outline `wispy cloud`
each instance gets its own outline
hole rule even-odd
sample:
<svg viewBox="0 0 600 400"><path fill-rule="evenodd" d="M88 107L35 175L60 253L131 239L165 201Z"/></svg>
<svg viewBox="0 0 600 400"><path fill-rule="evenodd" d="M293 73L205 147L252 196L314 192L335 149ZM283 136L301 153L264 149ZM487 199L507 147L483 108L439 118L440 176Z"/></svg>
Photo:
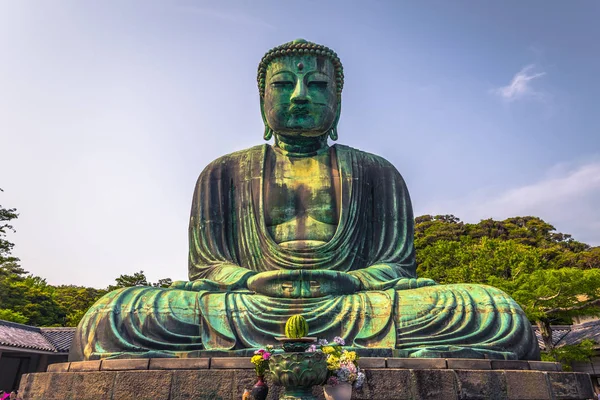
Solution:
<svg viewBox="0 0 600 400"><path fill-rule="evenodd" d="M554 225L561 232L574 234L575 239L594 245L600 245L600 213L597 208L600 203L600 161L593 161L583 164L559 164L550 169L546 175L537 181L529 184L500 191L488 188L477 193L472 193L461 199L456 199L442 203L431 204L427 213L451 213L468 222L476 222L485 218L503 219L514 216L535 215Z"/></svg>
<svg viewBox="0 0 600 400"><path fill-rule="evenodd" d="M513 101L527 97L541 97L542 93L534 90L532 87L532 81L536 79L540 78L546 74L545 72L535 72L536 67L534 64L530 64L521 69L512 79L510 83L506 86L500 87L492 90L492 93L498 95L507 101Z"/></svg>

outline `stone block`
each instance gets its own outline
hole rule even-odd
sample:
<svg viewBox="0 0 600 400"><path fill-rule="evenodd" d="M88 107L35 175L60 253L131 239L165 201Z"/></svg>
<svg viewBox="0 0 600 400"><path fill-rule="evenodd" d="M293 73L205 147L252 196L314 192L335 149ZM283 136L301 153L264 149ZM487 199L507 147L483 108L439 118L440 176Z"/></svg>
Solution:
<svg viewBox="0 0 600 400"><path fill-rule="evenodd" d="M358 362L360 368L362 369L385 368L386 368L386 358L382 357L361 357Z"/></svg>
<svg viewBox="0 0 600 400"><path fill-rule="evenodd" d="M407 358L387 358L387 368L396 368L419 369L447 369L446 359L435 358L429 359Z"/></svg>
<svg viewBox="0 0 600 400"><path fill-rule="evenodd" d="M74 400L101 400L112 399L114 383L117 373L118 372L101 371L103 372L93 372L73 373L75 376L73 382L72 392L78 395L72 399Z"/></svg>
<svg viewBox="0 0 600 400"><path fill-rule="evenodd" d="M251 363L250 358L244 357L221 357L217 358L212 358L210 362L210 369L253 369L254 365Z"/></svg>
<svg viewBox="0 0 600 400"><path fill-rule="evenodd" d="M50 379L49 388L50 390L46 392L44 396L44 400L78 400L79 398L78 394L73 389L73 385L75 374L73 373L52 373Z"/></svg>
<svg viewBox="0 0 600 400"><path fill-rule="evenodd" d="M368 378L369 371L375 371L372 369L370 370L365 370L365 380L362 387L358 389L353 388L352 400L369 400L373 399L378 398L377 393L373 392L372 388L373 386L369 381L369 376ZM396 370L402 373L409 372L402 370ZM406 390L410 390L409 386Z"/></svg>
<svg viewBox="0 0 600 400"><path fill-rule="evenodd" d="M548 400L552 399L546 375L546 372L534 371L504 371L506 379L508 398L512 400Z"/></svg>
<svg viewBox="0 0 600 400"><path fill-rule="evenodd" d="M69 361L65 363L55 363L48 365L47 370L47 372L67 372L69 369L70 365Z"/></svg>
<svg viewBox="0 0 600 400"><path fill-rule="evenodd" d="M458 394L460 399L479 400L503 400L508 399L507 394L506 381L503 371L489 371L457 370L455 372L458 379Z"/></svg>
<svg viewBox="0 0 600 400"><path fill-rule="evenodd" d="M589 399L595 396L594 388L591 379L590 375L583 373L574 373L577 382L577 386L579 391L579 398L584 399Z"/></svg>
<svg viewBox="0 0 600 400"><path fill-rule="evenodd" d="M413 381L413 392L414 398L418 400L433 399L442 399L447 400L458 399L458 387L457 378L455 372L451 370L437 370L413 369L411 370Z"/></svg>
<svg viewBox="0 0 600 400"><path fill-rule="evenodd" d="M114 371L137 370L147 370L149 365L149 359L108 359L102 361L101 366L101 371Z"/></svg>
<svg viewBox="0 0 600 400"><path fill-rule="evenodd" d="M211 400L232 399L233 385L234 374L227 371L199 370L195 371L189 370L181 370L177 371L173 371L173 378L171 388L171 395L170 400L195 400L200 399Z"/></svg>
<svg viewBox="0 0 600 400"><path fill-rule="evenodd" d="M256 382L257 378L256 374L254 370L244 369L237 369L230 372L234 375L233 384L233 395L235 399L241 398L243 394L245 389L251 390L253 386ZM269 391L272 391L274 385L268 380Z"/></svg>
<svg viewBox="0 0 600 400"><path fill-rule="evenodd" d="M209 358L151 358L149 364L149 370L163 370L192 369L208 369L210 360Z"/></svg>
<svg viewBox="0 0 600 400"><path fill-rule="evenodd" d="M528 361L531 370L546 371L558 371L558 372L562 371L562 367L560 363L551 362L533 361Z"/></svg>
<svg viewBox="0 0 600 400"><path fill-rule="evenodd" d="M362 390L359 394L365 397L359 397L362 399L397 400L413 399L412 388L412 378L411 371L407 369L373 369L365 371L366 379Z"/></svg>
<svg viewBox="0 0 600 400"><path fill-rule="evenodd" d="M71 362L70 364L69 372L84 372L99 371L101 366L102 361L100 360L95 360L93 361Z"/></svg>
<svg viewBox="0 0 600 400"><path fill-rule="evenodd" d="M447 359L447 369L460 369L483 370L491 370L491 361L486 359Z"/></svg>
<svg viewBox="0 0 600 400"><path fill-rule="evenodd" d="M577 379L573 373L561 372L548 372L547 377L549 378L550 386L554 399L560 400L565 399L571 399L578 398L579 393L577 389Z"/></svg>
<svg viewBox="0 0 600 400"><path fill-rule="evenodd" d="M529 370L530 366L527 361L513 360L491 360L491 365L492 369L497 370Z"/></svg>
<svg viewBox="0 0 600 400"><path fill-rule="evenodd" d="M169 399L171 389L172 377L173 372L169 371L119 371L114 381L113 394L113 399L124 400L146 400Z"/></svg>
<svg viewBox="0 0 600 400"><path fill-rule="evenodd" d="M32 374L28 374L28 379L26 380L25 387L23 387L23 382L21 382L20 391L21 394L26 393L27 400L43 400L45 393L51 390L50 384L52 373L34 373Z"/></svg>

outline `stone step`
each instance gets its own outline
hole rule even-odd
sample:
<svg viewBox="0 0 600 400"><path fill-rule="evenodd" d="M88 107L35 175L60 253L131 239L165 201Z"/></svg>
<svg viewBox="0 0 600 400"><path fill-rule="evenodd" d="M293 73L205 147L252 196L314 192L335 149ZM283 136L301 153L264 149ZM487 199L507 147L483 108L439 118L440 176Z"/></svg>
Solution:
<svg viewBox="0 0 600 400"><path fill-rule="evenodd" d="M52 364L48 366L47 372L80 372L105 371L188 369L254 369L248 357L209 357L204 358L161 358L139 359L113 359ZM406 369L451 369L458 370L462 369L477 370L517 370L562 371L560 363L535 361L499 360L472 359L400 358L369 357L360 357L359 366L365 369L379 369L383 368Z"/></svg>

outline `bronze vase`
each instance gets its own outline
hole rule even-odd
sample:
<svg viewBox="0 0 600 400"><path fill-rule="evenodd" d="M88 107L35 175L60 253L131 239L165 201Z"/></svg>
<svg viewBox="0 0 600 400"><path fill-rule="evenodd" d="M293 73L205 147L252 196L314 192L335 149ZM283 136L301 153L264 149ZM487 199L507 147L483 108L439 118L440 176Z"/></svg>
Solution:
<svg viewBox="0 0 600 400"><path fill-rule="evenodd" d="M323 384L327 378L327 372L326 354L319 352L292 352L288 353L281 353L272 355L269 361L269 371L273 384L284 386L284 393L280 396L280 400L316 400L312 393L312 387Z"/></svg>
<svg viewBox="0 0 600 400"><path fill-rule="evenodd" d="M264 380L264 376L260 375L259 375L256 383L253 387L251 391L252 398L255 400L265 400L267 397L269 388L268 387L268 386Z"/></svg>

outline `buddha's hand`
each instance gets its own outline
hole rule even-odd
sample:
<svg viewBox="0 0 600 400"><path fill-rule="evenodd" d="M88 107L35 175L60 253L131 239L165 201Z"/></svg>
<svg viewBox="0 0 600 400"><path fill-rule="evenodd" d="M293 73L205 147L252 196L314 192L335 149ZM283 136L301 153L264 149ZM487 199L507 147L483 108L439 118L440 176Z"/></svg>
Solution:
<svg viewBox="0 0 600 400"><path fill-rule="evenodd" d="M355 277L347 273L327 270L279 270L258 273L248 279L248 288L260 294L272 297L287 298L303 298L322 297L330 295L341 295L354 293L360 289L360 281Z"/></svg>
<svg viewBox="0 0 600 400"><path fill-rule="evenodd" d="M428 286L433 286L438 284L431 279L425 278L402 278L394 285L394 289L399 290L414 289L423 287Z"/></svg>

